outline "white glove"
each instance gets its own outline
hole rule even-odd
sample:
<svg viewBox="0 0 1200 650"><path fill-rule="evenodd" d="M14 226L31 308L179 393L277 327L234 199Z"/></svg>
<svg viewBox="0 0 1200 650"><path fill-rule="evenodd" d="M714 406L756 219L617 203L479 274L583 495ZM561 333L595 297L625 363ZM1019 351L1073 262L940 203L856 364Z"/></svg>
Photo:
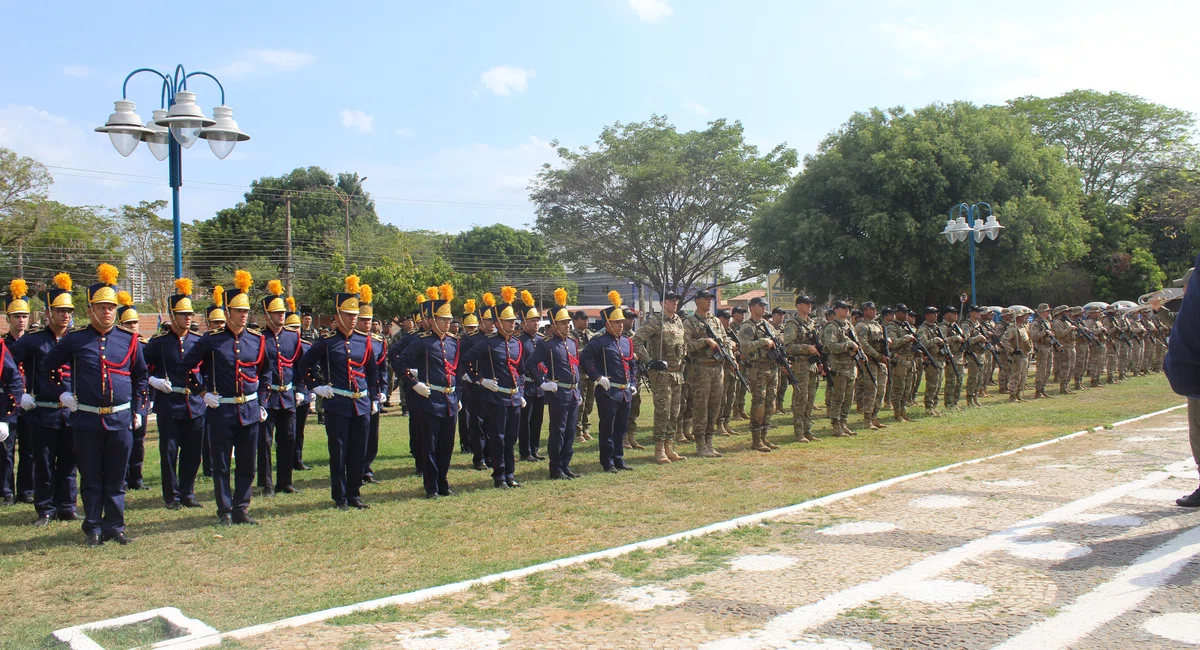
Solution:
<svg viewBox="0 0 1200 650"><path fill-rule="evenodd" d="M527 406L527 402L525 398L522 395L521 400L521 407L524 408Z"/></svg>
<svg viewBox="0 0 1200 650"><path fill-rule="evenodd" d="M409 368L408 372L411 378L415 381L418 379L418 370L413 368Z"/></svg>
<svg viewBox="0 0 1200 650"><path fill-rule="evenodd" d="M630 384L631 395L635 395L638 391L636 383L632 384Z"/></svg>
<svg viewBox="0 0 1200 650"><path fill-rule="evenodd" d="M557 392L558 388L558 384L553 381L546 381L540 385L540 389L546 392Z"/></svg>
<svg viewBox="0 0 1200 650"><path fill-rule="evenodd" d="M20 409L27 411L34 409L36 406L34 397L28 393L24 393L21 398L20 403Z"/></svg>
<svg viewBox="0 0 1200 650"><path fill-rule="evenodd" d="M328 385L322 385L315 388L313 392L319 396L326 399L330 399L334 397L332 386Z"/></svg>
<svg viewBox="0 0 1200 650"><path fill-rule="evenodd" d="M382 404L388 402L388 396L382 392L377 395L376 402Z"/></svg>
<svg viewBox="0 0 1200 650"><path fill-rule="evenodd" d="M208 392L204 394L203 400L208 408L218 408L220 404L219 396L211 392Z"/></svg>
<svg viewBox="0 0 1200 650"><path fill-rule="evenodd" d="M461 411L462 407L463 409L463 404L461 400L456 404L456 414ZM0 439L0 442L2 442L2 439Z"/></svg>
<svg viewBox="0 0 1200 650"><path fill-rule="evenodd" d="M373 415L378 413L379 407L379 402L377 401L372 401L371 406L371 414Z"/></svg>
<svg viewBox="0 0 1200 650"><path fill-rule="evenodd" d="M606 391L610 389L611 383L607 376L602 376L596 380L596 384Z"/></svg>
<svg viewBox="0 0 1200 650"><path fill-rule="evenodd" d="M142 417L140 413L135 413L133 419L133 429L137 429L141 428L142 424Z"/></svg>
<svg viewBox="0 0 1200 650"><path fill-rule="evenodd" d="M484 379L480 381L481 385L487 389L493 392L497 392L499 388L498 383L493 379Z"/></svg>
<svg viewBox="0 0 1200 650"><path fill-rule="evenodd" d="M413 388L414 392L424 397L428 398L432 391L425 383L421 382L417 382Z"/></svg>
<svg viewBox="0 0 1200 650"><path fill-rule="evenodd" d="M305 402L306 398L306 394L302 392L296 392L294 400L297 406L301 405Z"/></svg>
<svg viewBox="0 0 1200 650"><path fill-rule="evenodd" d="M264 422L268 419L268 414L266 409L262 407L260 407L260 422Z"/></svg>
<svg viewBox="0 0 1200 650"><path fill-rule="evenodd" d="M78 403L74 396L70 393L62 393L59 399L60 403L68 408L72 413L78 410Z"/></svg>
<svg viewBox="0 0 1200 650"><path fill-rule="evenodd" d="M461 374L461 378L464 382L468 383L472 383L472 379L469 374L465 373Z"/></svg>
<svg viewBox="0 0 1200 650"><path fill-rule="evenodd" d="M168 378L149 377L148 384L161 392L168 393L172 392L172 386Z"/></svg>
<svg viewBox="0 0 1200 650"><path fill-rule="evenodd" d="M9 434L9 428L8 423L0 422L0 442L4 442L8 438Z"/></svg>

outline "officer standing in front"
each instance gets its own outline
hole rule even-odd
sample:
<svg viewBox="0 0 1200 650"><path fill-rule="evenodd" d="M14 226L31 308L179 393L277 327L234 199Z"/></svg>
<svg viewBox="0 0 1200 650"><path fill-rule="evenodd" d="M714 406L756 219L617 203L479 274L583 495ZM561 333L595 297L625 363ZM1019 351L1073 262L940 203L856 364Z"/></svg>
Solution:
<svg viewBox="0 0 1200 650"><path fill-rule="evenodd" d="M295 463L295 439L296 409L306 398L305 389L296 390L293 370L303 351L299 334L285 328L288 307L283 292L283 285L278 279L268 282L267 295L262 298L261 304L267 319L267 326L263 333L266 350L266 360L272 369L273 381L268 388L264 405L267 411L267 418L260 428L258 456L258 483L267 497L276 493L295 493L299 490L294 487L292 475ZM277 445L276 462L276 480L272 484L272 441Z"/></svg>
<svg viewBox="0 0 1200 650"><path fill-rule="evenodd" d="M206 415L212 464L214 491L220 525L243 524L253 525L259 523L248 514L255 475L259 427L268 415L263 406L269 387L275 381L274 372L266 357L266 344L262 334L247 329L251 304L249 292L254 280L248 271L236 270L234 280L235 288L225 293L224 298L227 321L225 328L208 331L185 355L181 365L190 368L201 364L206 390L203 399L209 411ZM231 462L235 450L237 466L231 487Z"/></svg>
<svg viewBox="0 0 1200 650"><path fill-rule="evenodd" d="M117 325L116 267L102 263L98 270L99 282L87 288L89 326L77 328L63 336L46 357L45 362L51 367L72 366L71 384L62 384L58 400L71 411L70 422L75 438L85 519L82 526L87 546L96 547L111 539L124 546L132 540L125 535L125 500L126 476L133 439L133 429L140 428L148 406L147 370L137 333Z"/></svg>
<svg viewBox="0 0 1200 650"><path fill-rule="evenodd" d="M635 359L631 340L623 335L625 316L619 293L614 290L609 292L608 297L612 306L601 310L601 317L605 324L605 332L594 337L580 354L580 363L583 370L596 384L596 403L599 416L599 451L601 464L605 472L615 473L621 470L633 471L624 461L622 445L629 419L630 403L636 390L634 370L632 366Z"/></svg>
<svg viewBox="0 0 1200 650"><path fill-rule="evenodd" d="M548 451L551 479L572 479L578 476L570 470L577 417L581 399L579 391L579 348L576 340L569 335L571 317L566 308L568 294L564 288L557 288L554 293L556 308L551 311L549 331L539 339L528 365L532 366L542 389L549 412Z"/></svg>
<svg viewBox="0 0 1200 650"><path fill-rule="evenodd" d="M201 447L206 418L206 408L202 397L203 381L197 369L182 365L183 356L203 337L190 330L194 312L190 297L193 289L192 280L187 278L175 279L176 293L168 297L168 307L171 317L168 329L151 338L144 350L149 373L148 384L161 393L154 400L153 406L158 428L162 490L165 507L171 510L202 507L195 499L194 487L201 460Z"/></svg>
<svg viewBox="0 0 1200 650"><path fill-rule="evenodd" d="M519 435L522 406L525 402L523 382L527 366L521 342L515 338L517 316L511 301L515 296L515 289L506 286L501 289L501 302L497 303L491 293L484 294L484 318L490 318L496 323L496 329L463 353L460 362L473 371L472 377L479 385L478 402L485 434L487 454L491 460L492 476L495 487L501 489L520 487L514 476L515 448Z"/></svg>
<svg viewBox="0 0 1200 650"><path fill-rule="evenodd" d="M358 332L368 337L377 366L377 382L372 388L372 400L378 404L371 412L363 474L363 483L377 483L371 466L378 454L381 407L386 400L390 379L387 362L388 350L386 339L379 334L370 332L374 322L373 313L373 290L368 284L360 284L359 314L356 323L356 328Z"/></svg>
<svg viewBox="0 0 1200 650"><path fill-rule="evenodd" d="M457 376L460 359L458 339L449 333L453 314L451 304L454 298L453 288L449 283L427 289L428 300L423 305L425 319L429 321L429 331L410 342L400 357L400 365L406 369L414 382L413 389L416 399L410 405L410 410L421 422L425 498L430 499L455 495L448 485L447 475L454 448L455 428L460 401L457 391Z"/></svg>

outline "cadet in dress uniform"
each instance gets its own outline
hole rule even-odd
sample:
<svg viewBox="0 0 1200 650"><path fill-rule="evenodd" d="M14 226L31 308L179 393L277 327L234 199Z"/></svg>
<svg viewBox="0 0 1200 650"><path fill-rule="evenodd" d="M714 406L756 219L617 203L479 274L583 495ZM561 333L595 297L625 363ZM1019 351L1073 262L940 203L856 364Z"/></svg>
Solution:
<svg viewBox="0 0 1200 650"><path fill-rule="evenodd" d="M2 466L3 472L4 502L6 506L15 503L13 492L13 475L12 471L13 451L12 441L15 437L20 403L25 391L23 377L4 340L0 338L0 443L4 452ZM13 300L9 299L9 307Z"/></svg>
<svg viewBox="0 0 1200 650"><path fill-rule="evenodd" d="M466 300L464 306L464 324L477 324L473 331L468 327L468 335L460 341L462 352L460 377L460 399L464 405L459 415L466 414L466 444L472 455L473 468L480 472L489 469L490 457L486 452L486 443L487 439L484 427L484 419L481 388L478 383L479 374L477 370L465 361L466 353L495 331L493 312L495 305L495 299L492 293L487 293L482 296L484 308L481 314L476 314L476 302L472 299Z"/></svg>
<svg viewBox="0 0 1200 650"><path fill-rule="evenodd" d="M459 440L459 448L461 453L475 453L473 432L471 425L470 400L468 396L471 386L467 381L467 370L465 366L460 373L460 392L459 397L462 404L457 417L457 428ZM477 341L480 335L479 328L479 318L475 313L476 305L474 299L467 299L464 303L462 320L463 330L459 336L463 352L468 349Z"/></svg>
<svg viewBox="0 0 1200 650"><path fill-rule="evenodd" d="M47 312L47 327L38 331L29 333L20 338L10 351L16 363L24 368L28 386L20 405L31 425L35 460L33 475L34 504L38 517L33 526L45 526L52 519L77 520L76 446L68 410L59 400L60 394L71 390L71 368L64 363L52 367L47 361L48 353L66 333L74 311L71 291L74 284L67 273L59 273L54 278L54 287L47 290L43 297Z"/></svg>
<svg viewBox="0 0 1200 650"><path fill-rule="evenodd" d="M148 414L144 414L139 427L133 428L132 437L132 444L126 478L127 489L132 490L149 489L144 485L143 468L145 457L145 442ZM123 327L133 332L140 346L144 346L147 340L141 337L139 331L140 316L133 306L134 302L131 294L125 291L119 291L117 295L118 306L116 313L117 322Z"/></svg>
<svg viewBox="0 0 1200 650"><path fill-rule="evenodd" d="M116 290L117 268L103 263L98 270L99 282L87 288L89 325L77 328L63 336L44 359L49 367L72 366L71 383L61 385L58 400L71 411L70 422L74 432L85 518L82 526L87 546L96 547L111 539L123 545L132 541L125 534L124 514L126 479L134 429L139 429L147 415L148 399L147 371L138 334L116 324L118 303Z"/></svg>
<svg viewBox="0 0 1200 650"><path fill-rule="evenodd" d="M412 413L411 406L415 398L412 392L412 388L415 383L408 373L408 369L401 364L400 357L409 344L417 337L427 332L427 321L421 317L420 311L413 315L417 328L405 335L399 345L393 346L388 361L394 373L401 378L402 388L405 395L405 403L408 414L409 446L410 454L414 460L416 475L420 476L422 472L423 455L420 448L422 436L420 429L421 420ZM422 306L426 298L425 294L418 292L416 298L418 309L424 311Z"/></svg>
<svg viewBox="0 0 1200 650"><path fill-rule="evenodd" d="M551 323L546 334L539 339L528 365L534 368L535 379L539 382L549 410L548 453L551 479L572 479L578 476L570 470L579 407L582 400L579 391L579 350L577 341L570 336L570 315L566 308L568 294L564 288L557 288L554 293L556 308L549 313Z"/></svg>
<svg viewBox="0 0 1200 650"><path fill-rule="evenodd" d="M517 314L511 303L517 293L512 287L502 287L501 302L496 303L490 293L483 296L485 307L483 316L495 321L496 329L463 353L461 361L473 370L472 378L479 384L479 405L486 438L487 454L491 460L493 482L496 488L520 487L514 476L515 448L519 435L522 406L525 402L523 386L527 360L522 344L515 337Z"/></svg>
<svg viewBox="0 0 1200 650"><path fill-rule="evenodd" d="M410 410L421 421L422 449L425 456L423 474L426 499L454 495L448 484L447 475L454 448L455 427L460 401L457 391L457 377L460 358L459 340L448 332L453 316L451 304L455 293L450 283L439 286L427 288L428 300L423 303L424 317L429 323L429 331L410 342L400 357L401 366L407 369L413 380L414 401L410 403Z"/></svg>
<svg viewBox="0 0 1200 650"><path fill-rule="evenodd" d="M293 471L304 471L310 469L302 460L302 452L305 426L316 395L307 389L308 383L301 379L293 377L293 389L297 400L295 423L295 451L293 463ZM286 300L289 310L285 318L285 328L300 334L301 355L311 347L312 341L305 338L302 331L303 325L303 320L300 314L296 309L296 303L294 297L288 296Z"/></svg>
<svg viewBox="0 0 1200 650"><path fill-rule="evenodd" d="M234 279L235 288L224 295L224 310L228 320L224 328L209 331L185 355L182 363L186 368L201 365L206 391L203 398L209 410L206 414L212 463L214 491L220 525L259 523L249 515L257 454L259 427L268 415L264 405L269 386L275 383L274 371L266 357L266 344L263 335L246 328L252 303L248 292L253 283L252 275L243 270L237 270ZM236 472L231 486L231 457L236 452Z"/></svg>
<svg viewBox="0 0 1200 650"><path fill-rule="evenodd" d="M591 379L585 374L581 374L580 392L583 400L580 410L577 426L577 443L593 439L590 433L590 418L594 408L595 394ZM582 310L577 310L572 316L572 323L571 336L575 339L579 349L584 349L592 337L594 332L589 328L589 320L587 314Z"/></svg>
<svg viewBox="0 0 1200 650"><path fill-rule="evenodd" d="M298 382L293 376L294 367L303 353L303 347L298 333L285 329L288 307L283 291L283 284L278 280L270 280L267 287L267 294L260 301L267 319L267 326L263 333L266 350L266 359L272 370L273 381L267 390L264 406L267 411L267 419L261 424L258 445L258 483L265 495L299 492L293 485L292 473L295 465L295 437L296 407L305 401L307 393L303 387L297 392L294 387ZM272 484L272 441L276 446L276 480Z"/></svg>
<svg viewBox="0 0 1200 650"><path fill-rule="evenodd" d="M226 323L226 317L224 307L224 289L220 284L213 287L212 302L206 309L205 316L207 332L223 329ZM212 477L212 456L209 442L210 438L211 419L206 414L201 445L201 466L204 476ZM202 380L206 379L202 374Z"/></svg>
<svg viewBox="0 0 1200 650"><path fill-rule="evenodd" d="M612 306L601 310L601 317L605 324L605 332L593 337L580 355L580 364L584 371L596 384L596 404L599 415L599 451L601 464L605 472L614 473L620 470L633 470L624 461L622 444L629 418L630 403L637 389L633 365L635 358L631 340L622 334L626 317L621 304L621 297L617 291L610 291L608 296Z"/></svg>
<svg viewBox="0 0 1200 650"><path fill-rule="evenodd" d="M336 317L334 331L318 340L303 355L294 370L294 376L310 383L307 387L325 400L325 423L330 461L331 496L336 508L345 511L352 507L361 510L369 507L360 497L370 416L378 410L378 403L374 401L378 383L378 366L368 337L354 329L359 311L359 277L352 275L344 279L344 292L335 293L334 301ZM315 386L314 366L326 383Z"/></svg>
<svg viewBox="0 0 1200 650"><path fill-rule="evenodd" d="M4 455L0 459L0 484L4 505L11 505L18 501L25 503L33 503L33 463L34 453L30 423L20 405L21 397L17 396L12 406L13 412L8 416L9 434L4 443ZM0 339L0 343L7 348L9 356L16 343L26 333L30 315L27 282L23 279L18 278L10 281L9 294L5 302L9 331ZM16 365L23 381L22 386L26 386L24 367Z"/></svg>
<svg viewBox="0 0 1200 650"><path fill-rule="evenodd" d="M371 413L369 426L363 477L363 483L378 483L373 474L372 464L378 454L381 407L386 400L390 378L388 367L388 344L382 335L371 332L373 322L373 290L368 284L360 284L359 312L356 324L357 331L368 337L377 366L377 383L371 388L372 400L376 403Z"/></svg>
<svg viewBox="0 0 1200 650"><path fill-rule="evenodd" d="M524 386L526 404L522 408L522 422L519 435L518 450L522 461L529 462L545 460L539 453L542 426L544 419L544 395L540 387L540 382L534 380L535 364L527 364ZM540 315L534 304L534 298L528 290L522 290L520 294L523 305L518 312L521 322L522 332L517 336L524 348L523 354L527 358L532 356L536 342L539 338L538 329Z"/></svg>
<svg viewBox="0 0 1200 650"><path fill-rule="evenodd" d="M175 279L176 293L167 298L170 315L169 328L152 337L144 349L149 375L148 384L160 393L152 402L157 419L163 499L166 508L172 510L202 507L195 499L195 483L201 460L201 448L206 417L206 408L202 397L203 381L197 368L183 366L182 360L186 354L202 337L191 330L193 308L190 296L194 287L191 278Z"/></svg>

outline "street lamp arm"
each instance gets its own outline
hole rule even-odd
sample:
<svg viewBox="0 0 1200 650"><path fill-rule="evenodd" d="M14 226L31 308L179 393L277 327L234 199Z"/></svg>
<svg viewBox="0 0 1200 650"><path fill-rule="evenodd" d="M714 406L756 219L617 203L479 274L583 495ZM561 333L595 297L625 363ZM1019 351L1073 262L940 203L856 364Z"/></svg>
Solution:
<svg viewBox="0 0 1200 650"><path fill-rule="evenodd" d="M123 100L127 99L127 86L130 79L139 73L144 72L149 72L159 76L165 87L170 87L170 78L158 71L151 68L139 68L130 73L125 79L122 86L122 98Z"/></svg>
<svg viewBox="0 0 1200 650"><path fill-rule="evenodd" d="M196 76L203 76L209 78L218 85L221 95L221 106L225 105L225 92L222 84L216 77L209 73L202 71L196 71L198 72L188 73L184 78L184 87L186 90L186 79Z"/></svg>

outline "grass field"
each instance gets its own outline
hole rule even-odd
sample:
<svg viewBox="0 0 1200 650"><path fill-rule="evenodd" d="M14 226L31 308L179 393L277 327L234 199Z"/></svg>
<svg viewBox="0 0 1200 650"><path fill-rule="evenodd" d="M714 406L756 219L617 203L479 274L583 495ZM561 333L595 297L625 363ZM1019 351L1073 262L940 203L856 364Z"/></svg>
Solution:
<svg viewBox="0 0 1200 650"><path fill-rule="evenodd" d="M716 440L723 459L688 461L660 467L651 461L652 450L625 452L637 471L613 475L600 472L595 441L577 446L574 468L586 476L573 482L546 481L546 463L518 463L521 490L493 490L489 474L470 469L470 456L455 454L449 480L458 497L426 502L407 453L407 421L399 416L385 416L376 474L384 483L363 488L371 510L343 512L331 508L323 430L310 418L304 457L314 470L295 474L301 494L254 498L251 510L263 525L217 529L210 480L197 485L203 510L167 511L162 506L158 481L157 440L148 437L146 472L151 489L129 494L127 520L133 545L85 549L78 524L61 522L40 530L27 525L34 519L31 506L0 508L0 602L7 603L0 621L0 646L7 648L60 647L49 635L55 629L171 605L221 630L470 578L658 536L801 501L883 479L996 452L1181 403L1160 374L1074 395L1020 404L1006 404L1004 396L984 401L988 408L926 419L917 408L916 421L879 431L806 445L791 442L790 415L776 416L772 439L784 447L768 455L750 450L745 421L736 423L737 436ZM648 440L653 415L647 399L641 415L640 440ZM828 421L820 420L816 434L826 435Z"/></svg>

